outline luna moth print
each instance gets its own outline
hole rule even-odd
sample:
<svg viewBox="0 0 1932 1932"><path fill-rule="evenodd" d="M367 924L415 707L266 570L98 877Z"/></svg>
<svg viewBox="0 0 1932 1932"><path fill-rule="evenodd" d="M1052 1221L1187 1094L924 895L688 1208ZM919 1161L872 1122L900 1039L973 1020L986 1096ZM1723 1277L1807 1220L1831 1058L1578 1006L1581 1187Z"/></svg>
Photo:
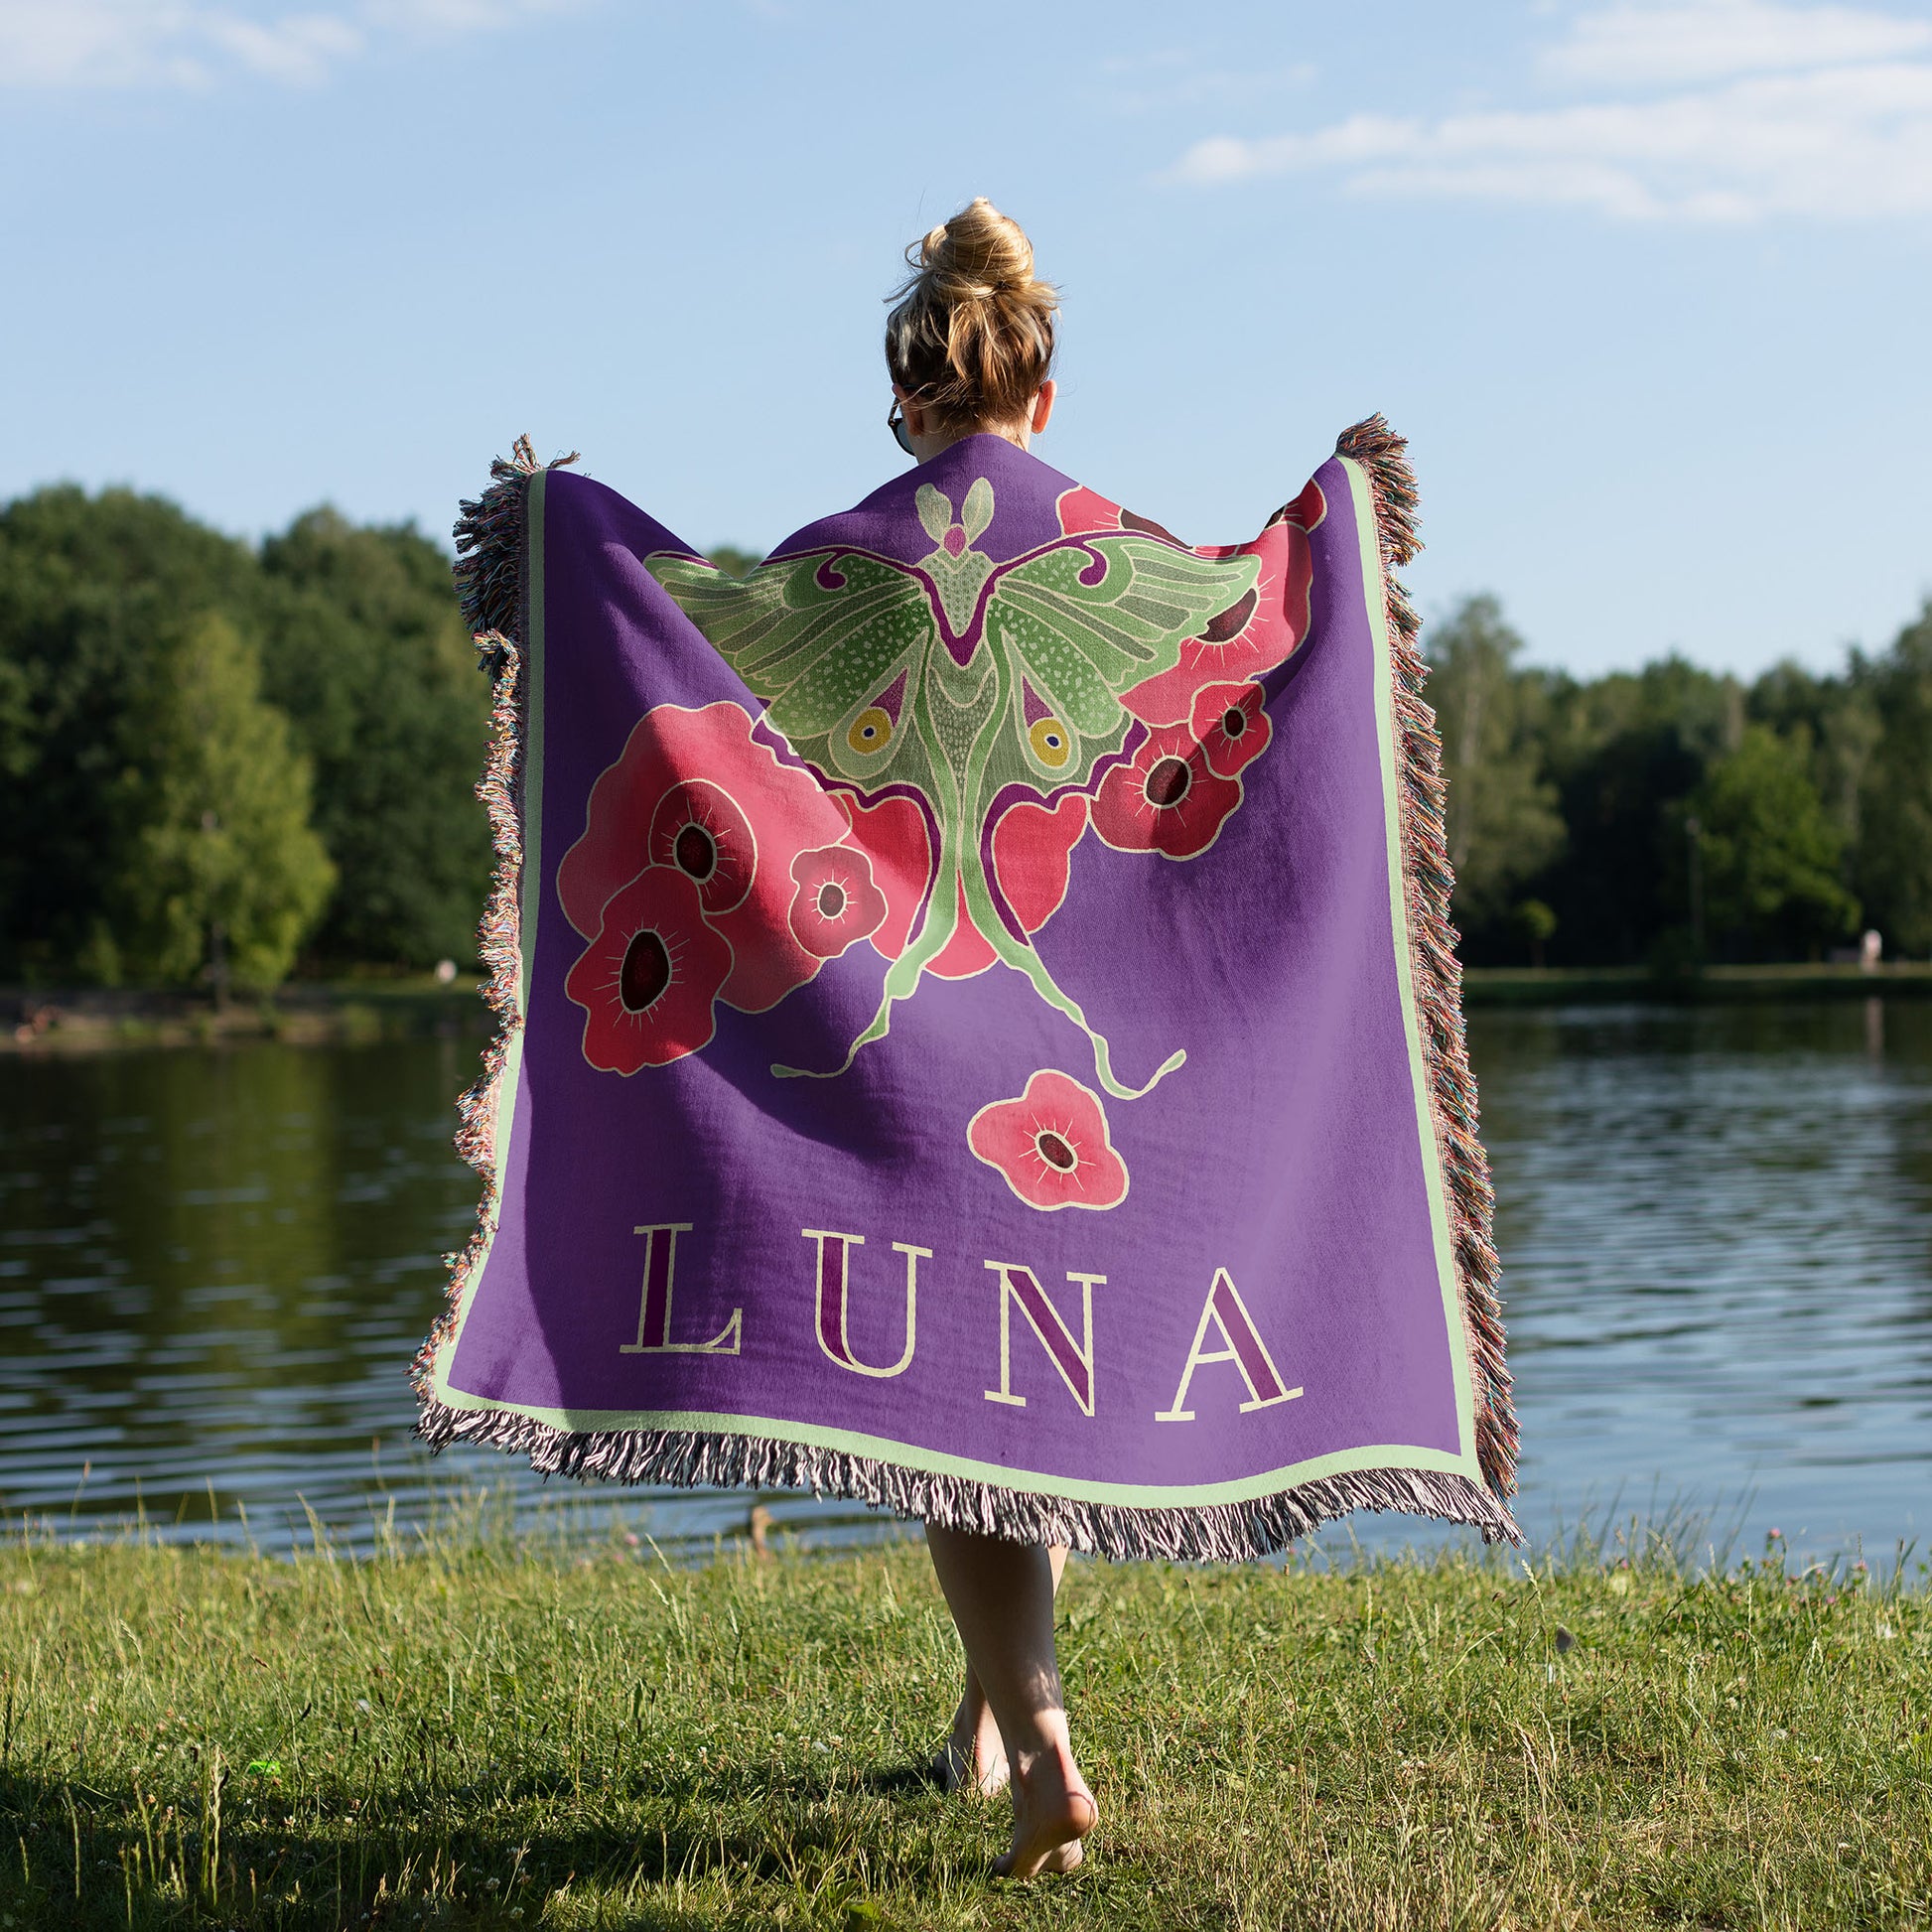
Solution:
<svg viewBox="0 0 1932 1932"><path fill-rule="evenodd" d="M848 1070L860 1047L888 1034L894 1004L908 997L966 916L1009 966L1088 1036L1100 1084L1116 1098L1137 1098L1185 1059L1178 1048L1138 1088L1116 1078L1107 1041L999 911L986 864L988 817L1014 786L1042 801L1091 788L1104 761L1120 757L1138 726L1122 695L1175 667L1185 644L1255 590L1262 565L1252 554L1207 559L1174 544L1129 530L1064 537L1001 565L974 547L994 518L993 486L978 478L957 507L931 483L919 486L915 508L934 548L912 565L841 545L770 559L740 581L691 556L655 552L645 566L765 708L766 721L825 783L867 797L892 786L920 793L938 830L929 888L916 924L887 974L878 1011L828 1077ZM777 1066L773 1073L796 1078L808 1070Z"/></svg>

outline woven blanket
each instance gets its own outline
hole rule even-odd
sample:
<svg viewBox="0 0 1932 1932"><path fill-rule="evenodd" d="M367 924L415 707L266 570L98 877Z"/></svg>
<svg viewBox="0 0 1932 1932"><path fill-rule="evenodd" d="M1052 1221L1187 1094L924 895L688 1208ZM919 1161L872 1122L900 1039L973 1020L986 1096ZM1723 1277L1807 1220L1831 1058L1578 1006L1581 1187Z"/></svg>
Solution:
<svg viewBox="0 0 1932 1932"><path fill-rule="evenodd" d="M459 589L496 686L494 751L483 784L499 856L483 948L503 1029L463 1106L461 1145L485 1178L481 1220L416 1369L425 1439L499 1444L547 1471L648 1483L809 1488L952 1525L1126 1557L1249 1558L1356 1507L1427 1512L1509 1538L1514 1434L1496 1297L1490 1194L1460 1018L1438 754L1410 609L1389 572L1413 551L1413 489L1400 440L1371 418L1250 541L1193 548L996 436L973 436L788 539L745 579L725 574L613 489L519 450L459 525Z"/></svg>

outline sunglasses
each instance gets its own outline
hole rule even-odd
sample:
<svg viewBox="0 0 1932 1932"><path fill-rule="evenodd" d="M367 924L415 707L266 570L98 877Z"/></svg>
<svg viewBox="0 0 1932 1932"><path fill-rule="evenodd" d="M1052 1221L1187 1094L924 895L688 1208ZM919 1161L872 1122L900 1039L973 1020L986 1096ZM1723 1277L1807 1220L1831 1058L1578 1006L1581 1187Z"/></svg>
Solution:
<svg viewBox="0 0 1932 1932"><path fill-rule="evenodd" d="M888 427L896 442L905 455L916 456L898 403L897 398L889 410Z"/></svg>

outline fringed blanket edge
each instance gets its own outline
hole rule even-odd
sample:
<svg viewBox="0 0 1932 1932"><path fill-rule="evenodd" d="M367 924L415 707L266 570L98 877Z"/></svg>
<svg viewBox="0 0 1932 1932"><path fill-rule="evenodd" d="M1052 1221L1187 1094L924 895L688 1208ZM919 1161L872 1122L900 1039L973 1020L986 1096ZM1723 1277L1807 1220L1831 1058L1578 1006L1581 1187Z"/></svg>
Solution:
<svg viewBox="0 0 1932 1932"><path fill-rule="evenodd" d="M1431 1094L1433 1121L1449 1204L1454 1267L1473 1384L1478 1465L1497 1499L1514 1494L1518 1440L1498 1287L1499 1263L1493 1239L1494 1195L1486 1153L1480 1141L1477 1091L1467 1055L1456 929L1449 914L1454 873L1448 853L1445 782L1435 714L1422 695L1430 669L1417 644L1421 622L1396 572L1422 549L1416 530L1417 489L1406 443L1378 413L1342 432L1335 453L1360 465L1371 486L1382 565L1385 617L1393 663L1401 809L1401 842L1414 987Z"/></svg>
<svg viewBox="0 0 1932 1932"><path fill-rule="evenodd" d="M512 1410L465 1410L435 1394L434 1360L455 1335L466 1286L486 1251L498 1211L496 1130L500 1082L523 1018L520 1008L521 780L524 766L527 487L538 471L577 461L576 453L541 466L525 436L491 466L491 483L477 500L463 502L456 528L456 592L493 690L488 750L477 792L489 817L495 864L479 935L484 999L498 1019L478 1079L459 1099L456 1147L483 1182L475 1230L449 1263L448 1304L418 1353L411 1373L421 1409L415 1433L434 1450L464 1441L526 1456L536 1472L640 1485L804 1490L1006 1540L1061 1544L1112 1560L1243 1561L1274 1553L1327 1521L1361 1508L1424 1515L1478 1527L1486 1541L1519 1540L1507 1506L1515 1444L1489 1231L1492 1200L1463 1040L1454 931L1447 915L1451 879L1443 835L1441 758L1432 714L1419 695L1427 669L1413 643L1419 622L1391 572L1414 553L1414 483L1400 440L1378 415L1344 433L1336 452L1360 463L1371 481L1381 544L1402 755L1405 885L1416 948L1415 975L1440 1147L1450 1199L1458 1284L1476 1377L1478 1456L1488 1487L1451 1472L1393 1468L1334 1473L1262 1498L1222 1504L1139 1507L1065 1498L761 1436L680 1430L567 1431Z"/></svg>

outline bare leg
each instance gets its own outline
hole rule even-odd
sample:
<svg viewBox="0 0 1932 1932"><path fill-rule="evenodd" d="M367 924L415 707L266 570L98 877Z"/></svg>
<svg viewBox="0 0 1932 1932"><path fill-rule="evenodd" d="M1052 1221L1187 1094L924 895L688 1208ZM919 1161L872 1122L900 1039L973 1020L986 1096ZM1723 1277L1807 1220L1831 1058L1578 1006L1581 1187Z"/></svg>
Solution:
<svg viewBox="0 0 1932 1932"><path fill-rule="evenodd" d="M972 1665L968 1660L963 1691L948 1739L934 1767L940 1781L947 1790L969 1789L991 1798L1008 1787L1010 1771L998 1725ZM1068 1552L1066 1546L1047 1546L1055 1597Z"/></svg>
<svg viewBox="0 0 1932 1932"><path fill-rule="evenodd" d="M1045 1546L1018 1544L926 1525L933 1563L975 1676L995 1719L1010 1768L1015 1818L1012 1846L995 1870L1018 1878L1072 1869L1082 1860L1081 1840L1094 1829L1098 1810L1073 1757L1053 1640L1053 1605L1057 1567Z"/></svg>

